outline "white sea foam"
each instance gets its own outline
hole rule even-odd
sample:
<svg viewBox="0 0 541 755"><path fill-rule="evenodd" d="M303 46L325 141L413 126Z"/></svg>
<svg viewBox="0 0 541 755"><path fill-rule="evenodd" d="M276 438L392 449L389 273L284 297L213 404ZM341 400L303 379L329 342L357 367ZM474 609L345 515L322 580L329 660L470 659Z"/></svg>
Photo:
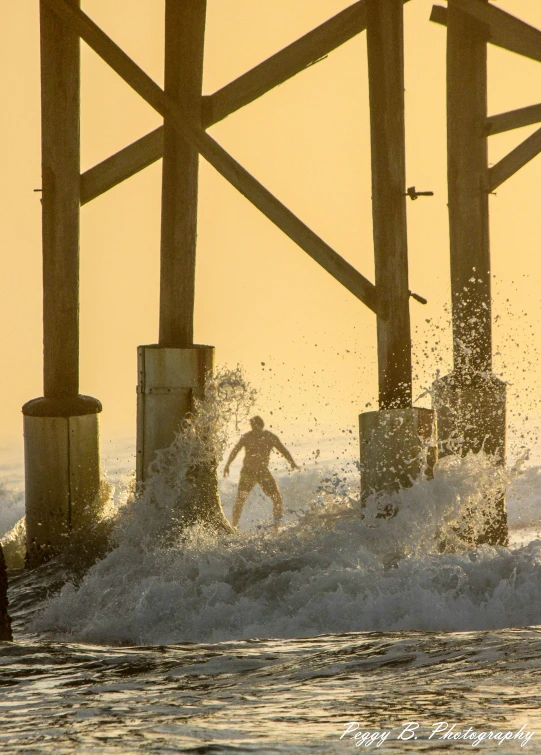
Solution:
<svg viewBox="0 0 541 755"><path fill-rule="evenodd" d="M91 569L79 586L68 585L48 603L35 622L34 629L81 641L105 643L169 644L182 641L216 641L257 637L300 637L328 633L374 630L472 630L541 624L541 540L520 548L487 547L467 548L457 535L464 509L472 510L474 527L488 501L497 499L507 476L483 456L449 457L437 465L434 480L424 480L382 501L398 511L391 520L378 517L383 502L372 496L363 510L358 502L354 482L345 475L324 474L324 482L314 471L293 477L293 496L285 495L286 508L298 512L277 536L267 529L233 534L217 534L199 525L181 531L178 514L189 491L182 480L198 442L192 431L191 440L178 441L163 458L170 466L159 471L145 493L127 508L117 530L117 548Z"/></svg>
<svg viewBox="0 0 541 755"><path fill-rule="evenodd" d="M183 641L213 641L259 637L301 637L327 633L373 630L473 630L541 624L541 539L513 548L467 547L457 535L465 508L473 512L474 529L481 513L507 482L510 525L534 527L540 523L540 468L509 474L494 468L484 456L445 459L437 466L433 480L423 480L383 501L371 497L363 510L358 502L358 474L353 463L327 461L293 474L277 474L285 505L285 526L276 536L270 529L271 503L256 492L246 505L242 533L218 534L200 525L185 529L181 519L192 503L192 489L185 474L196 463L215 464L239 429L230 424L246 417L255 397L239 371L221 372L210 386L210 399L169 450L161 455L153 479L135 500L128 489L117 484L108 514L117 518L114 549L89 571L79 586L68 585L44 607L33 628L86 642L159 644ZM0 489L0 525L7 529L21 513L22 493L5 486ZM226 480L221 487L226 514L232 505L235 486ZM389 520L377 516L386 503L398 512Z"/></svg>
<svg viewBox="0 0 541 755"><path fill-rule="evenodd" d="M24 514L24 492L18 487L11 486L0 479L0 538L11 529Z"/></svg>

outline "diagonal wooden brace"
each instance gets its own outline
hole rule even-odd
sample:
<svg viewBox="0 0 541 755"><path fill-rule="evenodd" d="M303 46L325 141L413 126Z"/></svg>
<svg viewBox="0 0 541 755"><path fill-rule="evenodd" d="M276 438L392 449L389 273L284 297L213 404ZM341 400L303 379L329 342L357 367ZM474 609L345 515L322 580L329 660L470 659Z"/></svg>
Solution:
<svg viewBox="0 0 541 755"><path fill-rule="evenodd" d="M204 97L203 112L203 122L209 125L216 123L242 107L252 102L269 91L307 68L361 32L366 29L366 12L367 0L360 0L298 39L205 99Z"/></svg>
<svg viewBox="0 0 541 755"><path fill-rule="evenodd" d="M329 273L375 313L379 315L376 287L319 237L260 183L199 126L186 118L181 109L165 97L163 90L132 60L82 11L65 0L45 0L53 12L64 22L70 25L73 29L112 69L161 115L168 115L180 135L196 148L207 161L260 211Z"/></svg>
<svg viewBox="0 0 541 755"><path fill-rule="evenodd" d="M515 129L541 122L541 104L537 104L506 112L489 116L486 123L488 135L493 135Z"/></svg>
<svg viewBox="0 0 541 755"><path fill-rule="evenodd" d="M201 122L205 129L213 125L310 66L358 34L366 29L366 0L361 0L355 3L212 94L202 98ZM161 158L163 151L163 131L161 126L81 175L81 204L85 204L109 189Z"/></svg>
<svg viewBox="0 0 541 755"><path fill-rule="evenodd" d="M488 188L491 193L541 152L541 129L539 129L488 170Z"/></svg>
<svg viewBox="0 0 541 755"><path fill-rule="evenodd" d="M164 130L162 125L103 161L81 174L80 183L80 204L84 205L135 174L162 158L163 154Z"/></svg>

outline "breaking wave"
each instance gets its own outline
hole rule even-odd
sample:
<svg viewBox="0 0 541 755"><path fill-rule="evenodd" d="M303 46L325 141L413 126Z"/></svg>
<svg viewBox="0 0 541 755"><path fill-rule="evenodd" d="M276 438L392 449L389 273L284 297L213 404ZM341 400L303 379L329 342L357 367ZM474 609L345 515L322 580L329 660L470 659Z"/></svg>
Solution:
<svg viewBox="0 0 541 755"><path fill-rule="evenodd" d="M226 448L231 419L249 411L253 398L238 371L230 386L231 373L222 373L212 382L205 406L187 423L171 448L161 454L149 484L120 510L114 533L115 547L76 584L66 584L35 618L33 629L71 640L97 643L149 645L271 637L293 638L354 631L435 630L478 630L541 624L541 539L515 549L467 545L460 535L464 509L470 510L474 537L482 522L481 511L499 498L507 476L484 456L448 457L437 465L433 480L421 479L411 488L383 498L372 496L362 508L354 477L311 471L298 473L284 493L289 522L277 535L264 527L245 533L223 531L214 521L194 524L188 515L195 488L189 470L202 463L213 470ZM381 511L390 507L397 512L391 519L381 518Z"/></svg>

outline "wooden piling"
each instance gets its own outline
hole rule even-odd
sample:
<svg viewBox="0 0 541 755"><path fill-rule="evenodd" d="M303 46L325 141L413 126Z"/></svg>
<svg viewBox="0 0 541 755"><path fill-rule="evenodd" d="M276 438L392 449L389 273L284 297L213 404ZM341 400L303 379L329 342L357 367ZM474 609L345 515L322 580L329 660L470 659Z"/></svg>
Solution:
<svg viewBox="0 0 541 755"><path fill-rule="evenodd" d="M447 61L448 185L454 369L452 373L436 381L433 387L433 401L437 416L437 430L440 456L458 451L463 455L483 451L492 456L496 464L504 466L506 447L506 385L492 374L492 353L489 209L490 173L488 168L487 71L487 44L490 34L488 26L463 11L460 0L449 0L447 15ZM487 500L484 531L478 535L477 542L506 546L509 537L504 493L494 501Z"/></svg>
<svg viewBox="0 0 541 755"><path fill-rule="evenodd" d="M40 4L41 42L42 170L43 293L44 395L51 398L77 396L79 388L79 216L80 148L79 117L80 97L80 42L77 32L58 19L44 0ZM80 6L80 0L69 0L75 6Z"/></svg>
<svg viewBox="0 0 541 755"><path fill-rule="evenodd" d="M61 21L45 0L40 0L42 139L42 207L44 396L32 400L23 405L25 453L26 566L33 567L62 551L69 542L69 534L73 529L85 527L99 493L100 467L98 416L102 406L97 399L79 395L79 221L80 199L80 41L77 32ZM80 0L68 0L68 7L79 10Z"/></svg>
<svg viewBox="0 0 541 755"><path fill-rule="evenodd" d="M378 302L377 336L378 342L379 398L380 409L406 408L411 406L412 399L411 376L411 346L408 278L405 158L404 75L403 0L369 0L367 7L367 33L371 135L373 227L375 254L375 273Z"/></svg>
<svg viewBox="0 0 541 755"><path fill-rule="evenodd" d="M454 358L454 369L467 382L473 372L489 373L492 367L490 261L489 234L487 121L487 29L455 6L453 0L449 0L447 19L448 36L447 43L448 198L449 216Z"/></svg>
<svg viewBox="0 0 541 755"><path fill-rule="evenodd" d="M199 154L197 149L180 135L167 112L164 118L164 136L162 196L161 256L160 309L159 344L168 347L188 347L193 345L193 325L195 290L195 264L196 252ZM199 127L201 124L201 106L206 0L192 0L188 3L181 0L166 0L165 11L165 95L182 109L183 113Z"/></svg>

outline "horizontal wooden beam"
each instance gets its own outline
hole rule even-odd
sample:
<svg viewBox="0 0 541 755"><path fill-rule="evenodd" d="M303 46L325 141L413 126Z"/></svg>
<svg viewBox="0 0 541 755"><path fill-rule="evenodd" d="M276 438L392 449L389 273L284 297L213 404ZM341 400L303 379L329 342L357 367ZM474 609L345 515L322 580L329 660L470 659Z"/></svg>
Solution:
<svg viewBox="0 0 541 755"><path fill-rule="evenodd" d="M86 14L66 0L45 0L50 8L66 23L130 86L158 112L163 116L167 115L181 136L194 146L207 161L260 211L329 273L374 312L378 314L378 304L375 286L329 246L275 197L198 125L187 118L180 107L166 97L162 89L103 32Z"/></svg>
<svg viewBox="0 0 541 755"><path fill-rule="evenodd" d="M489 191L493 191L541 152L541 127L533 134L492 167L488 170L488 175Z"/></svg>
<svg viewBox="0 0 541 755"><path fill-rule="evenodd" d="M541 62L541 31L492 5L478 0L452 0L455 6L467 14L486 25L488 33L488 41L493 44L509 51L532 59ZM441 25L447 26L447 8L440 6L433 6L430 20Z"/></svg>
<svg viewBox="0 0 541 755"><path fill-rule="evenodd" d="M84 205L108 190L161 158L163 154L163 125L108 158L85 172L81 175L80 192L80 203Z"/></svg>
<svg viewBox="0 0 541 755"><path fill-rule="evenodd" d="M202 126L208 128L308 67L361 32L366 28L366 0L360 0L250 70L211 95L202 98ZM82 187L88 185L91 190L86 194L86 203L161 158L163 147L163 134L160 128L150 133L86 172L82 177Z"/></svg>
<svg viewBox="0 0 541 755"><path fill-rule="evenodd" d="M486 125L488 135L493 135L511 130L541 122L541 104L534 105L494 115L488 117Z"/></svg>

